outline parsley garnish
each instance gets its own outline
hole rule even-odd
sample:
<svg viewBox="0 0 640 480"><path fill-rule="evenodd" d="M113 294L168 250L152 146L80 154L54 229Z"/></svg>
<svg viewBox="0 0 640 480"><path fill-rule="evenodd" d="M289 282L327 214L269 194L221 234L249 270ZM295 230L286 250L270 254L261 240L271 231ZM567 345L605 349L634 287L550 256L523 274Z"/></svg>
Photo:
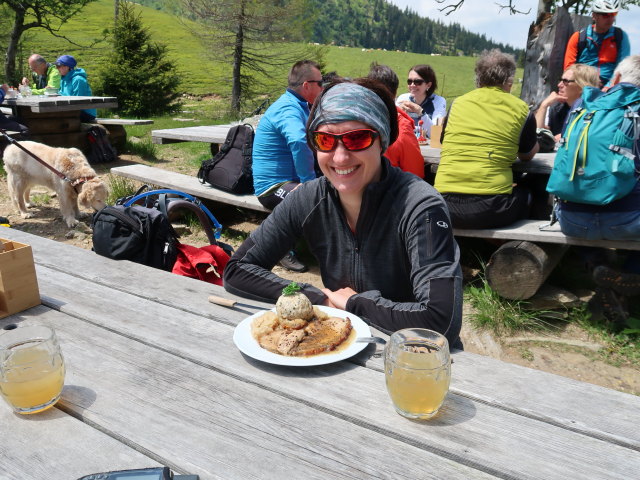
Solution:
<svg viewBox="0 0 640 480"><path fill-rule="evenodd" d="M284 288L282 292L282 295L287 296L293 295L297 293L297 292L301 290L300 286L295 282L292 282Z"/></svg>

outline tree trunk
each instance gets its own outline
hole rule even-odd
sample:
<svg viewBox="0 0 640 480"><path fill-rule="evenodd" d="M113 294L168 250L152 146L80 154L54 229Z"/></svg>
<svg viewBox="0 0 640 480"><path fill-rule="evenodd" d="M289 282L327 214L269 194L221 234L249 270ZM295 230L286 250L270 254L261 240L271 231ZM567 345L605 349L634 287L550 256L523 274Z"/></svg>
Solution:
<svg viewBox="0 0 640 480"><path fill-rule="evenodd" d="M118 18L119 14L119 0L114 0L114 24L117 25Z"/></svg>
<svg viewBox="0 0 640 480"><path fill-rule="evenodd" d="M570 15L565 8L558 7L553 15L547 12L542 12L538 17L537 21L530 26L525 61L523 84L521 95L521 99L535 108L555 88L563 72L564 55L567 43L572 33L588 24L590 20L589 17Z"/></svg>
<svg viewBox="0 0 640 480"><path fill-rule="evenodd" d="M241 69L243 60L244 28L244 1L241 6L240 15L237 25L233 57L232 76L232 88L231 109L234 114L238 114L240 111L242 90L241 87Z"/></svg>
<svg viewBox="0 0 640 480"><path fill-rule="evenodd" d="M503 298L518 300L528 299L535 294L568 249L567 245L542 244L540 245L525 241L512 241L503 245L494 252L486 268L486 276L489 286Z"/></svg>
<svg viewBox="0 0 640 480"><path fill-rule="evenodd" d="M19 83L19 79L16 78L16 68L15 64L18 46L23 30L25 15L24 10L15 10L14 24L9 36L8 44L6 52L5 65L5 78L10 84L15 86Z"/></svg>

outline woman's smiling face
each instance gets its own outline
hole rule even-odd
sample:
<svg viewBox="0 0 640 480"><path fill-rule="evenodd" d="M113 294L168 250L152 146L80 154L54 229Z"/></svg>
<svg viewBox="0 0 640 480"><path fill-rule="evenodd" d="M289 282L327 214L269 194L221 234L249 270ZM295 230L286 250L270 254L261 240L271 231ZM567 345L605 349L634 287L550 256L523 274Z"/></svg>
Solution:
<svg viewBox="0 0 640 480"><path fill-rule="evenodd" d="M317 150L318 163L327 180L333 185L341 196L352 196L357 195L361 197L367 185L380 179L381 171L381 148L380 139L376 138L371 147L360 151L348 151L340 140L332 152L324 152ZM358 121L346 121L341 123L320 125L317 129L318 131L339 134L358 129L370 129L370 126Z"/></svg>
<svg viewBox="0 0 640 480"><path fill-rule="evenodd" d="M408 81L412 81L408 86L408 90L415 98L416 96L421 98L426 96L426 93L431 86L431 82L426 82L418 73L413 70L411 70L408 75ZM421 83L419 85L414 82Z"/></svg>

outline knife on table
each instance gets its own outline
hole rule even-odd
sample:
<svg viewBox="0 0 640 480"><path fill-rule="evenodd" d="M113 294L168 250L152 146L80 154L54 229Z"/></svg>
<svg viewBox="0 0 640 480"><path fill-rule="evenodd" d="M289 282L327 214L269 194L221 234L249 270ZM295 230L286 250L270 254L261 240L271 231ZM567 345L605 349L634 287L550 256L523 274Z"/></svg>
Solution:
<svg viewBox="0 0 640 480"><path fill-rule="evenodd" d="M267 310L269 309L261 306L252 305L239 302L229 299L213 295L208 296L208 301L211 303L230 308L238 307L245 308L249 308L259 310Z"/></svg>

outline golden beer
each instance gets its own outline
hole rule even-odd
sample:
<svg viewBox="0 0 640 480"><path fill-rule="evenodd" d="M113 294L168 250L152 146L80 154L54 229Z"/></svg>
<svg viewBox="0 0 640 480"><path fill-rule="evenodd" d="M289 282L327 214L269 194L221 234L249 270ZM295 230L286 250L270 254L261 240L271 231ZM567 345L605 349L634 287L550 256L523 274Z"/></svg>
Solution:
<svg viewBox="0 0 640 480"><path fill-rule="evenodd" d="M63 358L53 331L47 327L38 326L32 327L22 327L0 335L0 393L5 400L18 413L29 414L39 412L47 409L54 405L59 398L64 384L65 371ZM24 337L34 334L41 337L24 340Z"/></svg>
<svg viewBox="0 0 640 480"><path fill-rule="evenodd" d="M416 419L427 419L432 417L438 412L448 392L450 381L450 361L447 341L441 334L423 329L406 329L393 334L385 352L385 375L387 389L396 410L400 414L406 417Z"/></svg>

